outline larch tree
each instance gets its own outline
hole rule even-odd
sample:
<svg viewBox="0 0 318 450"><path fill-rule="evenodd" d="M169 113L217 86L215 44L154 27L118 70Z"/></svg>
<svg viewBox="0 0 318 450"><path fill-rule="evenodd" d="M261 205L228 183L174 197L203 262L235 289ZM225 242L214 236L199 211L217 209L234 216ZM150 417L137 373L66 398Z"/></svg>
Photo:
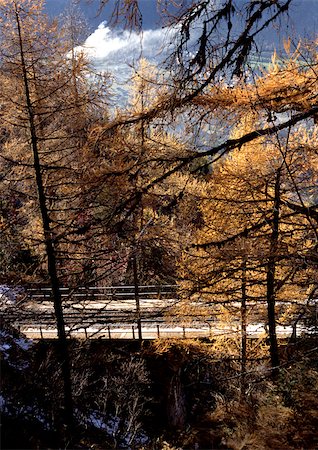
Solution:
<svg viewBox="0 0 318 450"><path fill-rule="evenodd" d="M315 96L311 93L310 70L314 84L315 61L311 61L305 68L294 61L294 70L298 67L298 79L306 93L305 100L300 108L301 101L297 87L289 84L288 98L296 101L286 106L285 111L289 108L292 116L284 116L279 124L268 122L258 122L259 129L255 129L237 139L230 139L229 131L236 121L235 110L251 99L250 95L254 96L256 105L266 100L265 90L258 97L258 87L254 89L251 77L247 76L246 64L250 53L255 47L257 39L263 30L275 24L288 9L291 0L271 2L271 0L262 2L250 1L243 6L230 0L218 3L209 0L189 3L182 2L182 6L170 18L170 23L174 25L178 31L175 35L175 52L171 55L169 69L170 76L165 80L166 88L162 96L157 96L147 108L138 112L124 111L103 127L102 133L109 133L118 126L132 127L138 123L145 122L157 124L158 120L165 124L166 129L176 129L182 122L184 134L192 136L192 143L188 140L189 155L171 158L170 163L164 174L157 177L159 182L175 173L193 167L193 163L205 157L211 160L217 159L221 153L226 153L261 136L269 136L316 115L317 111ZM138 1L134 0L126 2L119 2L117 10L130 11L139 14ZM282 94L287 84L288 68L278 84ZM268 105L277 108L278 104L268 92ZM153 180L143 187L143 193L152 187L157 180ZM123 203L136 200L136 194L131 193L131 199L125 199ZM173 2L164 2L167 13ZM264 77L263 81L270 90L270 85ZM244 89L245 80L250 87ZM242 19L237 23L238 13ZM109 2L103 0L102 7ZM302 81L307 78L306 86ZM222 132L216 133L218 127Z"/></svg>
<svg viewBox="0 0 318 450"><path fill-rule="evenodd" d="M310 193L313 188L317 174L315 167L315 134L303 128L299 128L285 136L277 136L271 140L260 138L252 143L243 146L221 161L209 177L208 193L201 203L204 226L198 232L184 264L189 270L183 269L183 273L195 295L212 303L229 304L241 303L242 349L246 348L246 302L265 302L267 306L267 320L272 371L279 367L279 358L276 331L276 324L279 318L276 302L298 305L298 311L305 305L314 282L312 263L303 264L310 253L308 247L314 249L316 228L306 214L306 208L301 208L301 202L307 206L311 202ZM305 149L305 143L308 139L308 132L312 140L312 146ZM238 130L239 134L246 131L246 117L244 129ZM296 204L300 206L298 210L292 206Z"/></svg>
<svg viewBox="0 0 318 450"><path fill-rule="evenodd" d="M229 0L221 3L210 1L194 2L183 6L171 20L180 32L176 34L176 49L170 60L171 77L163 96L155 98L150 106L138 112L121 114L112 123L105 125L108 132L119 126L131 127L144 122L156 124L159 119L169 130L184 121L183 130L194 138L187 141L189 153L172 157L162 173L145 183L142 188L124 200L123 207L131 202L138 203L155 185L171 178L174 174L195 168L196 172L214 169L216 163L225 155L248 146L253 147L262 154L267 145L278 150L281 169L277 169L275 181L269 179L270 186L263 201L268 208L264 211L253 212L254 219L237 233L241 239L250 228L262 235L261 217L267 217L269 229L265 232L264 244L268 252L261 265L257 270L261 285L266 285L272 366L278 366L277 341L275 327L275 281L278 271L277 266L278 236L282 227L280 221L284 205L289 214L303 217L315 241L316 229L316 203L307 205L296 185L296 180L289 167L290 163L284 153L289 146L289 135L301 124L311 127L317 113L317 79L315 75L317 62L314 49L306 51L307 59L303 57L302 49L290 52L290 43L286 42L285 49L290 58L282 64L277 62L274 55L270 72L263 74L248 74L246 63L260 33L275 22L289 7L292 1L248 1L241 10L239 5ZM259 114L253 125L238 135L233 135L233 130L244 115L249 113L255 109ZM122 3L123 11L128 4L139 15L138 1ZM289 196L285 193L286 178L294 181ZM246 292L246 282L240 278L240 292ZM223 217L224 234L229 221ZM241 21L237 24L235 16L240 11ZM304 170L297 162L297 170L302 174ZM233 227L243 212L233 221ZM264 145L257 143L262 137ZM231 249L227 255L230 260ZM302 178L299 174L297 182Z"/></svg>
<svg viewBox="0 0 318 450"><path fill-rule="evenodd" d="M148 185L168 168L175 155L185 155L187 152L183 143L166 130L160 123L150 124L145 120L132 127L118 127L109 134L103 123L92 129L90 147L87 156L94 166L94 182L97 188L93 191L92 211L97 223L120 238L118 242L118 249L123 246L130 249L132 255L138 253L140 279L143 283L171 279L174 256L177 239L173 234L177 233L169 216L177 202L177 197L187 182L187 176L176 176L157 184L151 189ZM143 60L132 81L132 96L128 107L132 114L138 114L149 107L154 99L162 95L155 68ZM125 279L133 281L132 267L129 263ZM124 252L123 257L128 255Z"/></svg>
<svg viewBox="0 0 318 450"><path fill-rule="evenodd" d="M103 98L102 91L98 91L88 81L85 59L81 57L76 60L68 57L69 43L59 35L56 23L50 23L43 13L43 1L23 1L7 0L0 3L1 37L0 58L1 62L0 73L2 83L1 98L1 109L5 138L2 142L1 162L7 171L7 177L2 181L9 190L14 186L24 215L24 229L22 233L33 254L41 259L45 282L51 286L58 337L58 351L64 387L64 423L70 428L72 424L73 412L70 364L60 286L68 278L67 269L69 258L65 258L73 230L78 228L81 209L81 198L85 189L85 169L82 149L90 122L99 116L99 108Z"/></svg>

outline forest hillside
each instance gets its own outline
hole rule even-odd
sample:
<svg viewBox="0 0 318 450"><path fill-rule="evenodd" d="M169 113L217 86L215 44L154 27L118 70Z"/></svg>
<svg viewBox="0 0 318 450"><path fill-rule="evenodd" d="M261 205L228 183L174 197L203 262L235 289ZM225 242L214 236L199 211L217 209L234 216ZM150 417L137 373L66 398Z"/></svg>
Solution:
<svg viewBox="0 0 318 450"><path fill-rule="evenodd" d="M23 449L61 448L216 449L315 449L318 444L317 402L318 380L317 335L318 281L318 120L317 35L314 25L301 39L282 24L304 4L296 0L234 0L158 1L156 7L163 27L154 34L142 28L143 0L100 1L101 11L112 11L111 25L102 24L93 34L112 37L95 48L104 51L93 58L84 44L90 37L77 4L71 4L57 20L51 17L43 0L1 0L0 5L0 165L0 241L1 383L2 448ZM280 50L273 48L264 65L260 45L273 29L284 32ZM118 80L105 61L117 62L117 57L126 63L126 81ZM155 48L160 35L164 58L147 58L149 48ZM123 45L123 36L141 50L130 65L129 48ZM315 18L313 3L307 1L307 14Z"/></svg>

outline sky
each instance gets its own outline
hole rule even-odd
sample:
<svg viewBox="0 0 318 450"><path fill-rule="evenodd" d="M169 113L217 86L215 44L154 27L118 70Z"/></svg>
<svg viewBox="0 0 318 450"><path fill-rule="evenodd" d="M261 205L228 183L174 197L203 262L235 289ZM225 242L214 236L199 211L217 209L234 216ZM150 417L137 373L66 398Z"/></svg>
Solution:
<svg viewBox="0 0 318 450"><path fill-rule="evenodd" d="M153 62L159 63L165 59L169 52L172 32L162 26L156 5L156 0L138 0L143 17L143 34L110 26L110 18L115 0L109 0L108 6L97 16L99 0L90 0L89 4L84 0L80 0L79 5L91 29L86 40L78 50L83 50L91 60L96 70L111 72L115 79L114 87L118 95L125 97L125 85L131 73L133 67L137 66L137 61L141 56ZM296 37L296 41L301 36L311 37L312 34L318 33L318 0L293 0L289 15L282 20L279 33L273 28L269 29L262 37L259 42L260 48L273 50L288 34ZM47 11L52 16L56 16L62 13L69 0L47 0ZM236 0L236 3L246 4L246 0Z"/></svg>
<svg viewBox="0 0 318 450"><path fill-rule="evenodd" d="M297 34L303 35L312 31L318 31L318 0L292 0L289 13L290 21L290 28L295 30ZM91 28L96 29L99 24L105 20L109 20L113 7L117 0L108 0L107 4L100 15L97 15L100 0L77 0L79 5L87 19ZM143 28L147 30L161 27L160 15L158 13L156 4L158 0L139 0L139 3L143 18ZM46 8L50 15L55 16L63 12L70 0L46 0ZM245 5L248 0L234 0L235 5ZM223 0L214 0L218 2Z"/></svg>
<svg viewBox="0 0 318 450"><path fill-rule="evenodd" d="M159 28L152 30L145 30L142 34L135 32L114 30L109 27L106 21L101 23L98 27L86 40L82 46L78 47L78 50L84 50L86 54L94 60L94 65L98 70L102 70L108 67L110 68L119 64L134 65L141 56L153 62L161 59L165 57L170 44L172 34L171 30L164 28Z"/></svg>
<svg viewBox="0 0 318 450"><path fill-rule="evenodd" d="M88 22L91 29L96 29L101 22L105 20L109 21L116 0L109 0L107 4L99 15L98 13L100 1L98 0L77 0L82 11ZM143 29L154 29L160 27L160 16L157 11L156 0L139 0L140 4L140 8L143 16ZM70 0L46 0L46 9L51 16L56 16L62 13Z"/></svg>
<svg viewBox="0 0 318 450"><path fill-rule="evenodd" d="M81 46L77 47L78 51L84 51L92 62L96 71L111 73L113 77L113 90L117 98L119 97L121 102L127 101L127 84L134 67L138 67L138 60L142 57L153 63L160 63L167 55L171 34L168 29L162 27L158 13L155 0L139 0L142 14L143 14L143 34L133 31L124 30L119 27L115 28L110 25L110 20L111 14L115 0L109 0L108 6L97 16L99 0L94 0L89 4L84 0L80 0L80 6L91 30L86 40ZM46 9L50 16L59 16L67 5L68 0L47 0L47 4Z"/></svg>

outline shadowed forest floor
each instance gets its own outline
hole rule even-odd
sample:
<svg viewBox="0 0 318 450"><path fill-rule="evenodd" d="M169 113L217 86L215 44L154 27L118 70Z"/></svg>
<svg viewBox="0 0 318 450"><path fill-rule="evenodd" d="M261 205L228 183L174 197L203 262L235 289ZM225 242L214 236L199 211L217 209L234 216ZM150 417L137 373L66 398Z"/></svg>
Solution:
<svg viewBox="0 0 318 450"><path fill-rule="evenodd" d="M296 343L281 342L280 349L282 368L276 380L271 379L266 358L248 362L250 366L245 375L240 372L239 360L216 353L214 345L211 341L178 340L146 342L140 347L138 342L72 342L70 348L73 362L72 375L76 426L68 448L91 448L98 449L123 448L154 449L182 448L211 449L297 449L315 449L318 444L318 382L317 337L303 338ZM62 448L61 439L63 432L59 419L61 412L61 386L60 375L55 358L56 342L44 341L36 343L29 347L21 345L21 338L7 330L6 338L2 335L3 362L2 367L2 449L27 449Z"/></svg>

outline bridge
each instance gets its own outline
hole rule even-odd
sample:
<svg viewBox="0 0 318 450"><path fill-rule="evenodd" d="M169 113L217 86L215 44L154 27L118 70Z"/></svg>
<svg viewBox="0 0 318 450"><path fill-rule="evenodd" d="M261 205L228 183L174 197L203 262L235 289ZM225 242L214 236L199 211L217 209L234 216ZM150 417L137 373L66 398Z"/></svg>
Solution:
<svg viewBox="0 0 318 450"><path fill-rule="evenodd" d="M65 324L68 337L87 339L139 339L211 337L217 335L224 335L233 336L240 331L240 323L236 322L229 324L224 323L216 316L211 316L206 307L206 314L202 313L202 307L200 317L183 316L174 312L180 301L177 292L179 287L175 285L149 285L134 287L136 286L119 286L93 287L83 287L72 289L65 287L61 288ZM1 305L1 317L28 337L34 339L57 339L56 321L54 313L52 289L40 287L27 289L16 295L15 299ZM264 323L255 322L247 326L247 337L259 337L265 335ZM287 326L277 326L277 334L281 337L289 337L296 331L295 327Z"/></svg>

